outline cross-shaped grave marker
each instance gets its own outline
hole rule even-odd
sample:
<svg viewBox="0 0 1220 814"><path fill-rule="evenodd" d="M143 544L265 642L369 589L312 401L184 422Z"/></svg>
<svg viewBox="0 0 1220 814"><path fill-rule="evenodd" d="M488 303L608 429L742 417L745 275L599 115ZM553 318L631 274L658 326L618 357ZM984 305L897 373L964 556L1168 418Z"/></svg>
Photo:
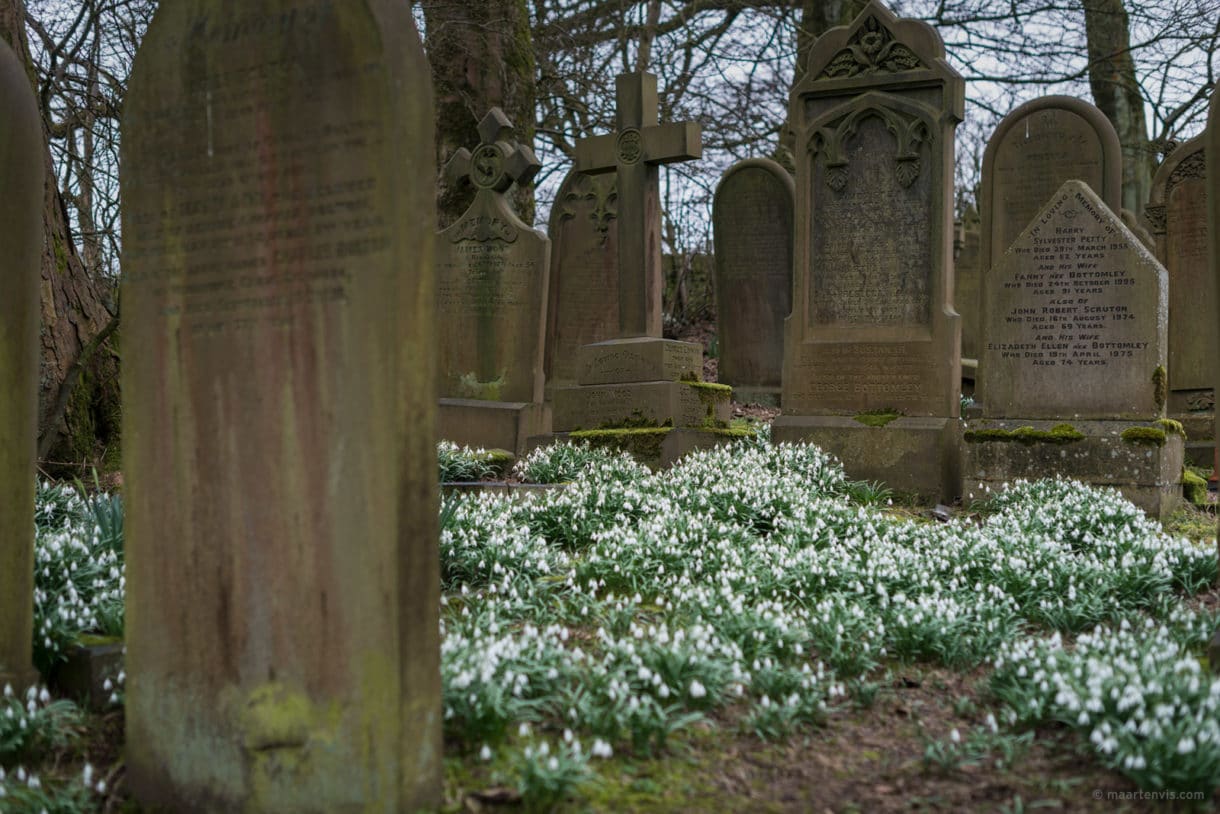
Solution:
<svg viewBox="0 0 1220 814"><path fill-rule="evenodd" d="M514 183L525 185L533 179L541 166L532 148L513 139L514 127L500 107L492 107L477 127L481 141L472 152L467 147L456 150L443 169L451 183L466 177L477 191L475 198L464 214L444 233L450 243L458 243L463 241L516 243L521 230L529 227L517 218L505 193ZM474 338L478 355L477 374L480 382L490 382L498 378L503 357L503 336L490 324L477 332ZM497 299L502 273L489 273L485 268L483 276L484 297L491 301Z"/></svg>
<svg viewBox="0 0 1220 814"><path fill-rule="evenodd" d="M658 165L702 158L701 127L697 122L658 124L657 80L655 75L644 72L620 74L616 80L616 133L581 139L576 142L576 170L591 174L616 171L619 208L617 223L619 246L619 308L621 337L661 337L662 286L659 181Z"/></svg>

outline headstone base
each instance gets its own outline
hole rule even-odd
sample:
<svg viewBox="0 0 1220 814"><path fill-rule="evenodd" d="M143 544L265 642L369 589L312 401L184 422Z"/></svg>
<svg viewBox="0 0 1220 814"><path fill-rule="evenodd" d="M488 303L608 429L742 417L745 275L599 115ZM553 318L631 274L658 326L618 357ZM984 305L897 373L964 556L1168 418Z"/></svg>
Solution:
<svg viewBox="0 0 1220 814"><path fill-rule="evenodd" d="M553 428L557 432L611 428L683 427L710 428L725 426L731 417L731 403L732 389L724 386L693 381L647 381L616 384L569 387L557 389L554 394L554 413Z"/></svg>
<svg viewBox="0 0 1220 814"><path fill-rule="evenodd" d="M747 387L733 386L733 400L741 404L753 404L765 407L781 407L782 387Z"/></svg>
<svg viewBox="0 0 1220 814"><path fill-rule="evenodd" d="M460 446L479 447L486 449L503 449L519 456L526 450L527 438L550 431L550 408L546 404L489 401L470 399L441 398L439 402L437 421L438 439L452 441Z"/></svg>
<svg viewBox="0 0 1220 814"><path fill-rule="evenodd" d="M849 416L821 416L781 415L772 423L772 441L777 442L804 442L816 445L839 459L849 477L857 480L880 481L894 491L915 494L924 499L951 502L960 492L959 446L960 440L960 422L953 418L925 417L899 417L882 426L868 426Z"/></svg>
<svg viewBox="0 0 1220 814"><path fill-rule="evenodd" d="M595 385L658 381L701 380L703 365L703 348L698 344L651 337L635 337L605 341L583 346L578 349L579 385Z"/></svg>
<svg viewBox="0 0 1220 814"><path fill-rule="evenodd" d="M686 427L661 427L657 428L630 428L618 430L601 430L569 432L561 432L529 439L529 449L533 449L564 441L590 443L591 445L623 450L630 453L636 460L655 470L671 466L687 454L698 449L706 449L743 440L754 435L752 431L705 429Z"/></svg>
<svg viewBox="0 0 1220 814"><path fill-rule="evenodd" d="M1113 487L1147 514L1162 520L1180 503L1184 445L1181 436L1153 423L1122 421L1034 421L976 419L966 423L963 441L963 500L968 503L998 490L1004 484L1020 478L1028 480L1057 476L1075 479L1092 485ZM1084 437L1071 441L1076 434Z"/></svg>

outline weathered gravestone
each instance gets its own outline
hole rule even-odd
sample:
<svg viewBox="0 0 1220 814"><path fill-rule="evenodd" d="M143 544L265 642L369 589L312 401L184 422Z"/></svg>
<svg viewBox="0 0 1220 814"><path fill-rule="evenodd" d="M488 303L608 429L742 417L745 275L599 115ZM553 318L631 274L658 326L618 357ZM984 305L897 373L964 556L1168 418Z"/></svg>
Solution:
<svg viewBox="0 0 1220 814"><path fill-rule="evenodd" d="M556 388L576 385L579 377L578 352L582 346L612 339L618 335L619 321L617 198L615 178L609 175L590 175L573 170L568 173L561 185L550 214L549 233L552 243L545 364L548 401Z"/></svg>
<svg viewBox="0 0 1220 814"><path fill-rule="evenodd" d="M786 327L782 414L773 424L773 438L784 441L810 440L839 456L852 477L882 480L894 488L950 499L958 489L957 417L960 403L960 322L952 307L952 254L954 129L963 116L963 79L945 62L943 42L933 28L917 20L901 20L875 0L848 26L830 30L813 45L808 72L792 92L790 119L796 132L797 188L793 308Z"/></svg>
<svg viewBox="0 0 1220 814"><path fill-rule="evenodd" d="M1212 309L1213 318L1220 319L1220 269L1220 172L1214 172L1207 178L1207 202L1209 245L1209 253L1213 285L1218 293L1216 298L1217 308ZM1214 167L1220 166L1220 82L1211 91L1207 128L1205 132L1205 157L1208 164ZM1220 381L1213 377L1212 384L1214 390L1220 391ZM1220 430L1213 426L1213 438L1220 440ZM1220 350L1214 342L1211 349L1214 354ZM1217 411L1217 422L1220 423L1220 411ZM1220 370L1218 365L1214 370Z"/></svg>
<svg viewBox="0 0 1220 814"><path fill-rule="evenodd" d="M1063 183L1073 179L1084 181L1113 212L1120 212L1122 160L1120 143L1113 125L1095 105L1072 97L1056 95L1035 99L1016 108L1001 121L985 147L981 176L980 213L983 222L980 267L984 276ZM976 371L975 400L986 401L985 387Z"/></svg>
<svg viewBox="0 0 1220 814"><path fill-rule="evenodd" d="M530 147L512 141L512 126L499 108L493 108L478 125L482 141L473 152L461 148L445 167L452 179L469 178L477 193L465 214L438 235L436 252L439 349L440 410L438 425L439 437L463 445L523 452L527 438L548 430L543 400L543 349L551 241L518 218L505 194L514 183L527 184L540 166Z"/></svg>
<svg viewBox="0 0 1220 814"><path fill-rule="evenodd" d="M714 430L728 420L731 388L701 382L702 350L699 345L661 338L661 264L659 164L695 159L701 155L701 131L697 122L658 124L656 76L641 72L620 75L617 79L617 133L578 140L575 170L592 174L616 172L617 208L619 322L616 339L583 346L578 351L578 385L554 389L554 429L561 437L575 431L580 439L628 446L652 463L668 463L689 447L721 440L696 436L700 429Z"/></svg>
<svg viewBox="0 0 1220 814"><path fill-rule="evenodd" d="M127 563L127 777L140 802L171 811L395 812L440 806L442 757L438 616L434 240L433 121L429 73L407 4L376 0L181 1L160 6L135 61L124 109L122 164L124 356L123 372Z"/></svg>
<svg viewBox="0 0 1220 814"><path fill-rule="evenodd" d="M1215 283L1212 278L1208 255L1207 172L1204 137L1200 136L1183 143L1166 158L1154 177L1150 201L1144 211L1156 239L1156 255L1168 272L1169 300L1168 369L1170 390L1167 410L1170 417L1183 423L1187 437L1187 458L1197 465L1212 467L1215 435L1213 435L1217 340Z"/></svg>
<svg viewBox="0 0 1220 814"><path fill-rule="evenodd" d="M1029 224L1031 220L1066 181L1076 179L1090 186L1112 212L1120 212L1122 159L1120 143L1113 125L1097 107L1083 100L1065 96L1048 96L1029 101L1009 113L1000 123L985 147L981 178L982 266L985 274Z"/></svg>
<svg viewBox="0 0 1220 814"><path fill-rule="evenodd" d="M37 414L39 291L44 183L44 162L41 123L27 73L7 45L0 41L0 194L0 317L0 690L7 683L21 689L37 680L31 663L33 620L35 442Z"/></svg>
<svg viewBox="0 0 1220 814"><path fill-rule="evenodd" d="M779 164L769 159L750 159L731 166L718 185L713 202L714 249L719 378L733 384L738 401L779 405L783 363L783 323L792 310L793 212L795 189L791 175Z"/></svg>
<svg viewBox="0 0 1220 814"><path fill-rule="evenodd" d="M985 337L979 372L986 392L981 419L969 421L965 435L965 497L980 497L991 484L1057 474L1117 488L1152 515L1164 515L1179 495L1183 445L1179 426L1163 421L1166 391L1167 280L1163 267L1114 212L1081 181L1067 181L992 267L983 284Z"/></svg>
<svg viewBox="0 0 1220 814"><path fill-rule="evenodd" d="M954 306L961 319L962 330L961 351L963 370L963 381L973 381L977 367L980 323L982 271L980 267L981 233L979 218L973 207L969 207L960 220L955 223L954 266Z"/></svg>

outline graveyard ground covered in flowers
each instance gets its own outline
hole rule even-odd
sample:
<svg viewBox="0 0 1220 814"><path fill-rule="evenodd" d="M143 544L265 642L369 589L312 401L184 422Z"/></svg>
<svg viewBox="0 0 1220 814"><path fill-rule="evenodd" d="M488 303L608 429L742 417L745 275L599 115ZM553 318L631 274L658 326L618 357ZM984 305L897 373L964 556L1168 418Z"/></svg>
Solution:
<svg viewBox="0 0 1220 814"><path fill-rule="evenodd" d="M1215 544L1174 537L1114 494L1059 480L1020 484L941 523L894 502L882 487L848 481L837 464L813 447L772 445L764 439L692 455L668 471L653 474L624 456L580 447L551 447L519 461L513 475L525 482L569 484L531 495L477 494L445 497L441 509L443 703L446 741L446 810L676 811L1023 810L1051 805L1069 810L1140 810L1171 795L1210 808L1220 781L1220 681L1210 674L1205 646L1220 619ZM0 812L133 810L123 792L121 750L122 675L116 675L110 712L87 714L41 690L0 697ZM119 635L122 623L121 513L117 499L49 485L39 488L36 659L46 671L79 634ZM488 475L485 457L442 444L442 480Z"/></svg>

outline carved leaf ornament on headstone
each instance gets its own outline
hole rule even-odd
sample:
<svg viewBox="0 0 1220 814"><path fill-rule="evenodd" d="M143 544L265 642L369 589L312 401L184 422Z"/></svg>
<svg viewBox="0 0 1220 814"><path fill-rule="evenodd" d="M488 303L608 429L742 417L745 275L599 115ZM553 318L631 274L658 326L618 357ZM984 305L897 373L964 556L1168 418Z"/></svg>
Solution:
<svg viewBox="0 0 1220 814"><path fill-rule="evenodd" d="M810 142L811 154L824 153L826 166L826 183L837 192L842 192L846 187L848 179L847 145L857 132L860 122L871 116L881 119L896 141L895 171L899 184L908 189L921 173L920 146L923 142L931 142L933 136L926 122L915 116L908 116L882 104L871 103L858 108L827 128L821 129Z"/></svg>
<svg viewBox="0 0 1220 814"><path fill-rule="evenodd" d="M576 216L576 202L583 200L592 203L588 215L600 237L603 246L609 238L609 225L617 219L617 190L613 183L607 184L596 181L593 177L581 174L577 176L571 188L564 196L560 204L560 214L563 219L570 219Z"/></svg>
<svg viewBox="0 0 1220 814"><path fill-rule="evenodd" d="M923 63L911 49L894 39L892 34L874 17L870 17L850 43L831 60L817 79L843 79L880 72L893 73L925 67Z"/></svg>

